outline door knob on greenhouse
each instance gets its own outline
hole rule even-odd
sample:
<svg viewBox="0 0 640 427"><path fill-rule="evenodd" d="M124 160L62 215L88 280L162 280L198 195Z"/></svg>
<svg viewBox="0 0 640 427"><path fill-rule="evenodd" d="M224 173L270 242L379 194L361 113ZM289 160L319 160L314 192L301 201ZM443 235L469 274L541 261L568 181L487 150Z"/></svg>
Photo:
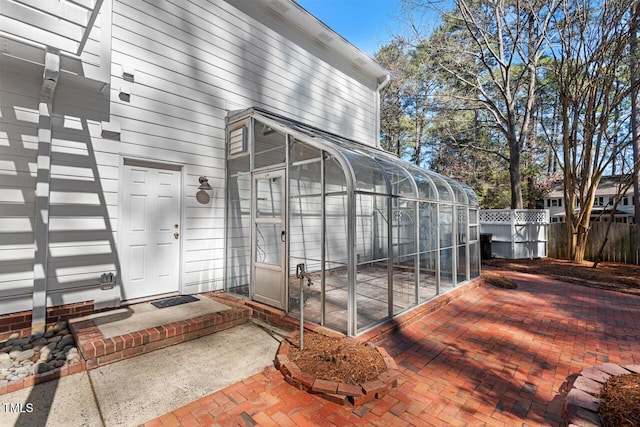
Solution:
<svg viewBox="0 0 640 427"><path fill-rule="evenodd" d="M179 238L179 234L178 232L174 232L173 234L175 239L178 239Z"/></svg>

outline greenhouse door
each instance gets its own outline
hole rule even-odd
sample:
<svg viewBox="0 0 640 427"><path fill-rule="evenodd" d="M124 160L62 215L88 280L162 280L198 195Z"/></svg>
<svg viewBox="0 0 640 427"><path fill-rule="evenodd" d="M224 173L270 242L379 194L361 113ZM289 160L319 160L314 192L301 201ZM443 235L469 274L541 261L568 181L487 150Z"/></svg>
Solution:
<svg viewBox="0 0 640 427"><path fill-rule="evenodd" d="M254 174L252 206L253 217L252 248L253 273L252 278L253 299L278 308L285 309L286 282L285 277L286 268L285 263L286 246L285 169L271 171Z"/></svg>

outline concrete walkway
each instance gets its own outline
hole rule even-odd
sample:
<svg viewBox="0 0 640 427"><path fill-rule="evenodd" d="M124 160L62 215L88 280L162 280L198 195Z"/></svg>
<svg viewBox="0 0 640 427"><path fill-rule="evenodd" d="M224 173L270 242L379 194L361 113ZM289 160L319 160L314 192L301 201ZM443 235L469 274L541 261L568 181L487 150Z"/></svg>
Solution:
<svg viewBox="0 0 640 427"><path fill-rule="evenodd" d="M250 322L231 329L127 359L0 396L0 426L36 427L41 426L135 426L229 386L244 378L250 377L273 365L273 359L279 345L279 330L274 334L268 329Z"/></svg>
<svg viewBox="0 0 640 427"><path fill-rule="evenodd" d="M506 290L485 285L466 293L452 303L380 342L394 358L401 369L398 388L379 400L355 408L337 405L296 389L285 382L281 374L272 367L212 394L205 396L145 424L149 426L240 425L289 426L374 425L378 426L471 425L506 426L561 425L564 399L568 382L583 369L605 362L640 364L640 297L564 283L526 274L502 272L518 282L518 290Z"/></svg>

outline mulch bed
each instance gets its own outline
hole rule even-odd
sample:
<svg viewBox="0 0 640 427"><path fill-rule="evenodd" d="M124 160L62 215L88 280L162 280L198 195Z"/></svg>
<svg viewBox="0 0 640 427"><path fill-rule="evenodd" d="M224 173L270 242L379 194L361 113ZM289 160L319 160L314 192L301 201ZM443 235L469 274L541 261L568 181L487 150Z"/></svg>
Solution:
<svg viewBox="0 0 640 427"><path fill-rule="evenodd" d="M292 347L289 357L302 371L311 375L316 378L331 381L336 381L355 385L376 379L382 373L386 371L387 367L381 355L374 345L359 342L352 339L341 337L331 337L316 333L305 333L304 340L304 347L302 351L297 347Z"/></svg>
<svg viewBox="0 0 640 427"><path fill-rule="evenodd" d="M483 267L503 269L533 274L537 274L562 281L605 289L635 294L640 294L640 266L628 264L608 262L599 263L597 267L593 269L593 262L585 261L580 263L552 258L541 258L539 259L521 259L517 260L503 259L494 259L483 261Z"/></svg>
<svg viewBox="0 0 640 427"><path fill-rule="evenodd" d="M640 426L640 374L628 374L615 376L609 379L603 387L600 396L601 401L598 414L603 425L609 427L627 427Z"/></svg>
<svg viewBox="0 0 640 427"><path fill-rule="evenodd" d="M486 283L488 283L494 286L506 289L516 289L517 285L514 281L503 276L495 272L489 271L483 271L482 276Z"/></svg>

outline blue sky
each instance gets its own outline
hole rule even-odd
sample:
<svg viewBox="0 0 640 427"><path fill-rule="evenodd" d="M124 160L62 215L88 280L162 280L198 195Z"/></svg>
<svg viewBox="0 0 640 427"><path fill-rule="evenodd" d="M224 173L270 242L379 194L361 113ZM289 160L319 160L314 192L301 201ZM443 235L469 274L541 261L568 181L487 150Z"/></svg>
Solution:
<svg viewBox="0 0 640 427"><path fill-rule="evenodd" d="M371 56L383 45L391 39L392 35L402 31L402 4L400 0L297 0L298 4L304 8L361 50Z"/></svg>

